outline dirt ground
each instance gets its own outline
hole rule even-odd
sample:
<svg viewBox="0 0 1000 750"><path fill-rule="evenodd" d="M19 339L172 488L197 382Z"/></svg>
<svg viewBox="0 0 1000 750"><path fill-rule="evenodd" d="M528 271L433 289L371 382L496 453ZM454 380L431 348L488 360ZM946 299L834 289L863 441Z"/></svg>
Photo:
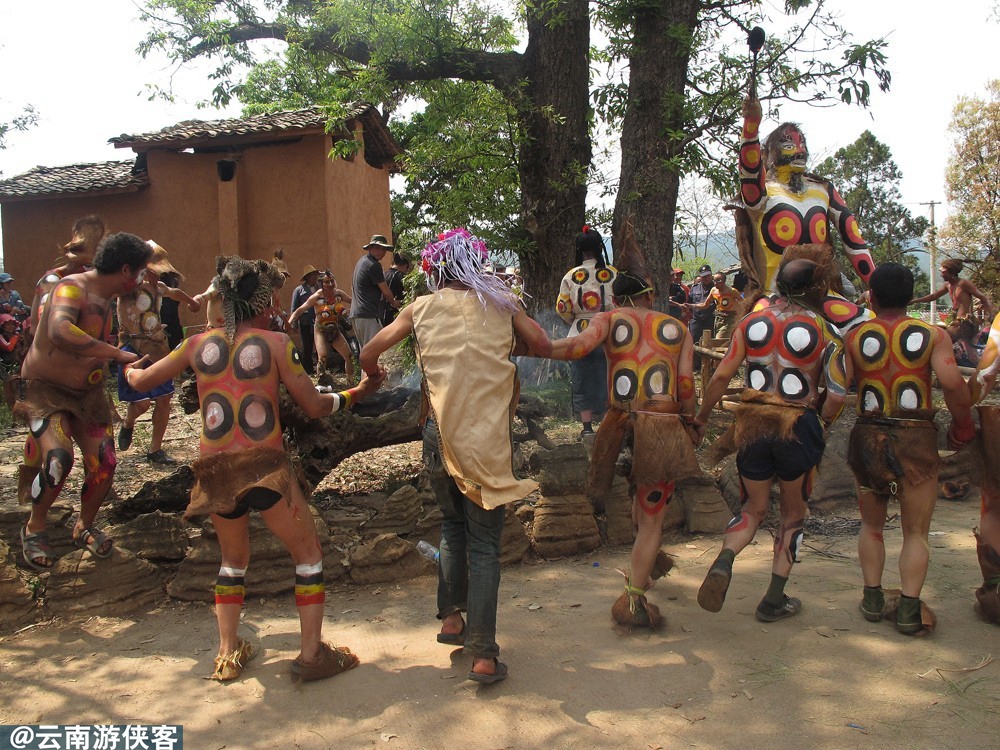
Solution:
<svg viewBox="0 0 1000 750"><path fill-rule="evenodd" d="M503 683L483 687L464 679L472 659L436 641L434 578L381 587L330 587L326 604L325 638L352 648L363 659L359 668L327 681L296 687L287 671L299 645L292 599L265 602L248 597L243 629L265 649L237 682L224 686L207 680L216 647L215 621L209 605L169 602L140 616L41 623L0 639L0 723L182 723L187 747L201 749L276 747L315 748L625 748L730 747L744 739L755 745L827 748L946 748L995 746L1000 720L1000 631L972 613L973 589L981 580L970 530L979 519L976 502L939 503L931 539L933 559L925 594L940 619L932 637L917 639L898 635L890 624L864 622L857 609L861 587L853 535L843 532L846 522L827 524L833 535L808 537L803 561L795 567L787 590L803 600L803 612L795 619L763 626L752 614L767 582L772 543L764 530L737 561L736 575L723 612L711 615L697 607L696 591L719 545L716 537L676 535L664 545L678 556L679 567L650 593L668 619L664 631L621 634L610 627L609 609L623 582L615 568L627 566L627 549L603 550L578 558L505 568L501 588L498 637L512 675ZM899 553L900 533L896 526L885 534L890 562ZM891 562L885 586L899 583Z"/></svg>
<svg viewBox="0 0 1000 750"><path fill-rule="evenodd" d="M354 650L363 661L358 669L324 682L293 685L288 668L298 649L298 630L292 598L264 601L249 594L242 628L264 648L239 681L225 686L207 680L218 642L211 605L169 601L138 616L42 622L0 637L0 723L182 724L187 748L443 748L724 748L746 741L753 745L825 748L958 748L995 746L1000 726L1000 629L982 622L973 612L973 590L981 581L971 529L979 521L978 499L939 503L931 535L932 564L923 595L939 616L938 630L929 638L902 637L889 623L867 623L858 611L862 583L856 559L856 509L809 520L803 559L793 571L787 591L803 600L803 612L792 620L764 625L752 616L770 575L771 539L764 529L739 558L724 611L712 615L697 607L696 592L721 543L718 537L674 534L663 545L678 558L678 567L649 594L668 620L663 631L625 634L612 629L609 611L624 582L615 569L628 566L628 549L602 549L582 557L504 568L497 635L511 676L502 683L483 687L465 679L472 657L436 642L435 578L375 587L330 586L326 603L325 638ZM346 460L320 487L340 493L364 492L420 470L417 443ZM120 457L116 490L128 497L142 481L167 473L143 461L149 416L136 427L136 447ZM22 436L16 428L0 436L0 502L12 502ZM178 426L194 432L197 420L176 411L165 447L179 459L191 460L198 444ZM902 538L898 526L889 522L885 587L898 586L895 564ZM78 467L68 481L66 497L77 496Z"/></svg>

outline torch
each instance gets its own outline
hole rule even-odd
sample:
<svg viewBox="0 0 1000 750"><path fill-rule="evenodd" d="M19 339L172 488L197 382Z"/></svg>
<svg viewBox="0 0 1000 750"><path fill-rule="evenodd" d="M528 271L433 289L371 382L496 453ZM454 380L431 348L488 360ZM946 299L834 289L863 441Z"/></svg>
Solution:
<svg viewBox="0 0 1000 750"><path fill-rule="evenodd" d="M752 54L752 68L750 82L750 99L757 99L757 58L759 51L763 48L765 41L765 32L763 28L759 26L755 26L749 33L748 38L748 45Z"/></svg>

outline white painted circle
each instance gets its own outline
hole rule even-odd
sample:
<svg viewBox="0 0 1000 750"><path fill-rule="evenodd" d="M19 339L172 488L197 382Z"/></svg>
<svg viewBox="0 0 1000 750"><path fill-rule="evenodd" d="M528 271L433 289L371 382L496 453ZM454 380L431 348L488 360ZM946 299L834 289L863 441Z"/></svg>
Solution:
<svg viewBox="0 0 1000 750"><path fill-rule="evenodd" d="M767 335L768 327L765 321L758 321L751 324L747 329L747 337L752 342L759 342L764 341Z"/></svg>
<svg viewBox="0 0 1000 750"><path fill-rule="evenodd" d="M803 394L803 385L799 379L793 375L789 374L782 377L782 391L789 396L797 396Z"/></svg>
<svg viewBox="0 0 1000 750"><path fill-rule="evenodd" d="M805 351L814 340L807 329L800 327L796 327L789 330L786 335L786 340L788 345L791 350L797 353Z"/></svg>
<svg viewBox="0 0 1000 750"><path fill-rule="evenodd" d="M264 424L267 418L267 412L263 405L257 402L253 402L246 407L244 411L244 419L247 425L252 428L259 428Z"/></svg>
<svg viewBox="0 0 1000 750"><path fill-rule="evenodd" d="M625 376L619 376L616 380L615 385L615 389L618 394L623 395L628 394L631 388L631 382L629 378Z"/></svg>
<svg viewBox="0 0 1000 750"><path fill-rule="evenodd" d="M245 347L240 351L239 358L239 364L245 371L250 371L260 367L263 361L263 355L261 349L258 345L252 344Z"/></svg>
<svg viewBox="0 0 1000 750"><path fill-rule="evenodd" d="M219 359L221 355L220 348L217 343L211 342L204 347L201 354L201 358L204 363L205 364L210 366L215 364Z"/></svg>
<svg viewBox="0 0 1000 750"><path fill-rule="evenodd" d="M759 370L752 370L749 377L750 383L750 387L760 391L766 384L766 378L763 372Z"/></svg>
<svg viewBox="0 0 1000 750"><path fill-rule="evenodd" d="M205 424L209 429L214 430L221 425L224 419L224 411L221 405L217 402L212 402L207 407L205 413Z"/></svg>
<svg viewBox="0 0 1000 750"><path fill-rule="evenodd" d="M900 406L906 409L915 409L919 408L919 404L917 394L914 390L906 389L900 393Z"/></svg>
<svg viewBox="0 0 1000 750"><path fill-rule="evenodd" d="M864 339L862 343L862 351L864 355L870 358L878 356L882 350L881 342L876 338L872 336Z"/></svg>
<svg viewBox="0 0 1000 750"><path fill-rule="evenodd" d="M873 392L869 391L865 394L863 405L865 411L879 410L879 404L876 396Z"/></svg>
<svg viewBox="0 0 1000 750"><path fill-rule="evenodd" d="M904 346L909 353L915 353L919 351L925 340L924 334L921 332L913 332L907 336Z"/></svg>

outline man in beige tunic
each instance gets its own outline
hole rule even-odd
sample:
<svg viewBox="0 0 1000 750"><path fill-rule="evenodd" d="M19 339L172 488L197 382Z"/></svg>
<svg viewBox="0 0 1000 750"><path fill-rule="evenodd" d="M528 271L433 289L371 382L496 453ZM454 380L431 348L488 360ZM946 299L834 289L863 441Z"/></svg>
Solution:
<svg viewBox="0 0 1000 750"><path fill-rule="evenodd" d="M543 330L524 312L515 296L497 276L483 271L488 257L484 242L457 228L426 247L422 254L422 268L434 293L420 297L402 311L392 324L378 333L362 350L360 361L365 373L377 373L379 355L412 333L430 407L424 430L424 458L443 516L439 566L438 617L443 623L438 642L463 646L474 655L468 678L483 684L505 679L508 668L497 659L496 616L500 575L499 554L506 504L524 498L537 487L536 482L515 478L512 467L512 418L519 391L518 375L511 357L519 338L534 355L548 356L552 345Z"/></svg>

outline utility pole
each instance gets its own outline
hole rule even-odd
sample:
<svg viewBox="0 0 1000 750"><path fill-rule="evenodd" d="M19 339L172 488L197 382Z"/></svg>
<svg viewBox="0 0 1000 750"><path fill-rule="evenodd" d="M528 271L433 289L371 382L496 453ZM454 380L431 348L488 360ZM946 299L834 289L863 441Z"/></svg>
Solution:
<svg viewBox="0 0 1000 750"><path fill-rule="evenodd" d="M935 279L937 264L935 212L935 206L941 203L937 201L921 202L920 205L926 205L930 206L929 217L930 222L928 247L929 265L930 291L933 293L937 288ZM937 325L936 300L930 301L930 325Z"/></svg>

